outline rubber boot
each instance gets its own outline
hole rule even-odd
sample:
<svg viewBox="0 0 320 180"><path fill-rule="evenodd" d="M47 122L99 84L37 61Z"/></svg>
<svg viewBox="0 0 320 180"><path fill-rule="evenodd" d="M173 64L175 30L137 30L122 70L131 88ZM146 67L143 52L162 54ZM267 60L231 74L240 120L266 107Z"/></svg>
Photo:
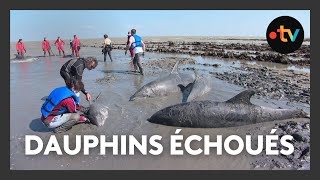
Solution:
<svg viewBox="0 0 320 180"><path fill-rule="evenodd" d="M70 120L68 121L54 129L53 132L56 133L60 133L65 132L73 128L71 127L73 126L79 122L78 120Z"/></svg>

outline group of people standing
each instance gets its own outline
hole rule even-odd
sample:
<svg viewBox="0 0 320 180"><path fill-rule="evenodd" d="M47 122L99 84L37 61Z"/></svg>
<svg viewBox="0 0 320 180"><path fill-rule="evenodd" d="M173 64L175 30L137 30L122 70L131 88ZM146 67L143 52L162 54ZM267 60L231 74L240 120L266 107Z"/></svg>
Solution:
<svg viewBox="0 0 320 180"><path fill-rule="evenodd" d="M91 122L87 115L88 109L80 105L80 91L86 96L86 100L90 102L91 100L91 96L85 87L82 81L82 76L85 69L91 70L96 68L98 64L98 60L94 57L80 58L79 49L74 47L80 46L80 42L75 35L74 38L70 45L79 58L70 59L61 67L60 72L61 77L64 79L66 85L53 90L46 99L41 108L41 113L42 115L41 120L48 128L53 128L55 133L64 132L72 128L75 124L89 122ZM132 62L136 72L139 68L139 73L143 75L140 57L144 55L145 45L140 36L136 35L136 30L132 29L128 34L128 39L125 54L126 56L128 49L130 52ZM104 55L104 61L106 61L106 55L109 55L111 62L112 60L111 52L112 50L112 42L105 33L102 52ZM58 37L54 44L57 45L59 52L62 51L64 55L63 45L66 43ZM44 39L43 46L44 52L50 52L47 48L51 45L46 43L46 39Z"/></svg>
<svg viewBox="0 0 320 180"><path fill-rule="evenodd" d="M76 55L76 57L80 57L80 42L79 38L75 35L73 40L70 40L70 47L73 56ZM45 57L48 52L49 56L54 55L52 51L50 41L47 40L45 36L44 38L41 45L41 46ZM20 38L16 44L16 47L17 53L19 57L24 58L24 54L26 53L26 48L24 43L21 38ZM59 56L61 56L61 52L65 57L64 44L65 46L65 41L63 40L58 36L58 37L54 43L55 47L56 46L59 53Z"/></svg>

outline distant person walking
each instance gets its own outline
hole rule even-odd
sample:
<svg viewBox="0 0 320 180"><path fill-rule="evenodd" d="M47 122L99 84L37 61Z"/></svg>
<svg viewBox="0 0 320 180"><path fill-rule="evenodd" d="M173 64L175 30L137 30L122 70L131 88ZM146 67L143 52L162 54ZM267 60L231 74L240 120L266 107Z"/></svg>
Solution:
<svg viewBox="0 0 320 180"><path fill-rule="evenodd" d="M145 46L144 42L143 42L141 37L136 34L136 30L134 29L132 29L131 32L131 37L129 39L129 44L127 46L126 50L130 49L129 48L133 49L134 53L133 63L135 71L137 71L137 67L139 67L140 73L142 75L144 75L142 66L141 65L141 56L143 56L144 58Z"/></svg>
<svg viewBox="0 0 320 180"><path fill-rule="evenodd" d="M26 51L25 46L23 41L22 43L22 39L19 39L17 43L16 44L16 48L18 56L22 56L20 57L24 58L24 53L26 53Z"/></svg>
<svg viewBox="0 0 320 180"><path fill-rule="evenodd" d="M130 46L129 48L131 60L130 63L133 64L134 52L132 48ZM127 40L126 45L129 45L130 41L129 40L131 36L131 32L129 31L127 35ZM127 53L127 49L125 52L125 56Z"/></svg>
<svg viewBox="0 0 320 180"><path fill-rule="evenodd" d="M55 42L54 44L57 48L59 52L59 56L61 56L61 50L63 52L63 56L65 56L65 54L63 46L65 45L65 41L61 39L60 38L59 36L58 38Z"/></svg>
<svg viewBox="0 0 320 180"><path fill-rule="evenodd" d="M112 58L111 54L112 48L112 41L109 39L107 34L104 35L104 40L102 52L104 55L104 63L106 60L106 55L108 54L111 61L111 62L113 61Z"/></svg>
<svg viewBox="0 0 320 180"><path fill-rule="evenodd" d="M76 57L80 57L80 51L79 53L80 49L80 42L79 38L75 35L74 34L73 45L73 49L76 55Z"/></svg>
<svg viewBox="0 0 320 180"><path fill-rule="evenodd" d="M44 37L44 39L42 43L42 48L44 52L44 56L46 56L46 52L50 53L49 54L50 57L51 55L50 49L51 50L50 42L46 40L46 37Z"/></svg>
<svg viewBox="0 0 320 180"><path fill-rule="evenodd" d="M74 56L73 42L71 39L69 43L70 47L70 48L72 52L72 56Z"/></svg>

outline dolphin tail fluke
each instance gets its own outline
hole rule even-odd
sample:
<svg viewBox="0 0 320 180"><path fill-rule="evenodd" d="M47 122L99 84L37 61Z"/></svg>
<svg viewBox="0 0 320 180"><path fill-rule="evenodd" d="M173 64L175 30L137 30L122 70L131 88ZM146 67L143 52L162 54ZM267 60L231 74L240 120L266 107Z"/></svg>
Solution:
<svg viewBox="0 0 320 180"><path fill-rule="evenodd" d="M178 73L178 67L179 61L177 61L172 70L171 73Z"/></svg>
<svg viewBox="0 0 320 180"><path fill-rule="evenodd" d="M182 92L186 90L187 89L192 88L193 83L190 83L186 86L184 86L180 84L178 86Z"/></svg>
<svg viewBox="0 0 320 180"><path fill-rule="evenodd" d="M192 90L194 83L190 83L186 86L184 86L180 84L178 85L182 93L182 98L183 96L182 102L187 102L188 100L188 98Z"/></svg>
<svg viewBox="0 0 320 180"><path fill-rule="evenodd" d="M237 95L225 102L228 102L226 103L239 104L246 104L251 105L250 99L255 93L255 91L253 90L246 90L244 91L243 91Z"/></svg>

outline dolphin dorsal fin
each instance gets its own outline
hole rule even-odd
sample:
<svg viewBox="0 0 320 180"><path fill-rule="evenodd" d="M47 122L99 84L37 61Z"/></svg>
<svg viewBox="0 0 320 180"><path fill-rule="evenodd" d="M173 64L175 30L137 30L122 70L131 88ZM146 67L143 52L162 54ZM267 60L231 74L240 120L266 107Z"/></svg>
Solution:
<svg viewBox="0 0 320 180"><path fill-rule="evenodd" d="M179 61L177 61L173 68L171 72L171 74L175 73L176 75L178 72L178 67Z"/></svg>
<svg viewBox="0 0 320 180"><path fill-rule="evenodd" d="M230 99L226 101L227 103L238 104L246 104L251 105L250 99L255 93L255 91L253 90L246 90L238 94Z"/></svg>

